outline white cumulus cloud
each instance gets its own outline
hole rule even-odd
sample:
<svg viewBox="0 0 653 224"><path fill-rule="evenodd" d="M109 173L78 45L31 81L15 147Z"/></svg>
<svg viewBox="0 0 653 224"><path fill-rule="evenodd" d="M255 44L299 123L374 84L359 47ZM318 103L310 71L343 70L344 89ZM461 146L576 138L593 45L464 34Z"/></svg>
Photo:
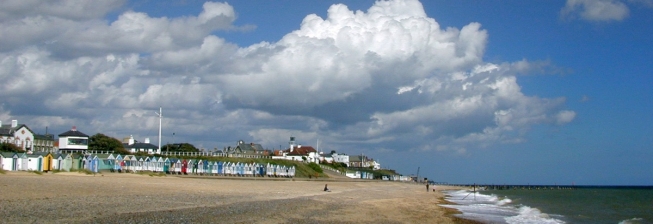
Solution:
<svg viewBox="0 0 653 224"><path fill-rule="evenodd" d="M199 14L177 17L153 17L144 12L120 11L113 22L106 19L107 12L121 9L121 1L71 7L70 15L61 12L64 8L44 9L54 3L47 1L8 1L16 11L0 8L0 79L3 102L0 111L3 120L18 118L24 123L44 126L63 131L74 125L87 134L104 133L120 138L131 135L139 139L157 137L158 117L153 113L163 106L164 138L169 139L174 131L178 141L186 141L210 148L221 148L238 140L258 141L270 148L277 148L275 141L286 144L288 134L300 137L304 144L313 145L313 138L320 138L327 147L350 147L354 143L382 149L456 150L461 152L488 145L523 141L524 134L535 124L567 124L575 118L576 112L564 109L565 98L543 98L524 95L517 81L518 74L542 70L544 63L527 61L490 63L483 61L489 33L474 21L462 27L443 27L425 12L420 2L415 0L376 1L368 10L351 10L343 3L329 7L325 18L312 14L297 22L300 27L279 39L247 46L239 46L221 37L218 30L233 29L238 10L226 3L205 2ZM76 2L55 1L67 6Z"/></svg>

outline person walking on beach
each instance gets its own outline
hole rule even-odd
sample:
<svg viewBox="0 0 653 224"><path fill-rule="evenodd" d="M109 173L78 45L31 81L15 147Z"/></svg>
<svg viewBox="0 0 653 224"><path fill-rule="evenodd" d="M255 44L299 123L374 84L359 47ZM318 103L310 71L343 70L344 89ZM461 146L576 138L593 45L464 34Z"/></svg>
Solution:
<svg viewBox="0 0 653 224"><path fill-rule="evenodd" d="M427 181L426 186L426 191L429 192L429 184Z"/></svg>
<svg viewBox="0 0 653 224"><path fill-rule="evenodd" d="M329 184L325 184L324 191L326 192L330 192L330 191L327 186Z"/></svg>

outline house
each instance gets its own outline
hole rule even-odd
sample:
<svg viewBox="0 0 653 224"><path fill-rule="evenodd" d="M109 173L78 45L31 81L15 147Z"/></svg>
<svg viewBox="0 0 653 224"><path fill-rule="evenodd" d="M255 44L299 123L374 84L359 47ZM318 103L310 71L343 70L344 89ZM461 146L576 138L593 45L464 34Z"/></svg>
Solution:
<svg viewBox="0 0 653 224"><path fill-rule="evenodd" d="M264 149L263 149L262 145L253 143L246 143L242 140L239 140L236 146L232 148L233 147L227 147L224 151L226 152L224 153L235 154L260 154L267 155L268 151Z"/></svg>
<svg viewBox="0 0 653 224"><path fill-rule="evenodd" d="M349 155L345 154L341 154L337 153L334 151L332 151L331 157L332 157L334 162L337 163L343 163L349 165Z"/></svg>
<svg viewBox="0 0 653 224"><path fill-rule="evenodd" d="M326 154L326 155L321 152L320 157L320 163L333 163L334 160L333 159L332 154Z"/></svg>
<svg viewBox="0 0 653 224"><path fill-rule="evenodd" d="M295 144L295 137L290 137L289 148L285 150L275 151L275 155L271 159L281 159L297 161L311 162L320 163L320 157L322 157L318 154L317 150L310 146L303 146L300 144Z"/></svg>
<svg viewBox="0 0 653 224"><path fill-rule="evenodd" d="M30 152L33 150L34 132L30 129L24 124L18 124L18 120L12 120L11 125L5 125L0 122L0 143L12 143L20 148L24 151Z"/></svg>
<svg viewBox="0 0 653 224"><path fill-rule="evenodd" d="M348 167L357 168L369 168L374 166L374 160L367 157L368 156L361 155L357 155L355 156L349 156L349 160ZM380 164L379 167L380 169Z"/></svg>
<svg viewBox="0 0 653 224"><path fill-rule="evenodd" d="M151 144L149 138L145 138L145 141L142 143L134 140L133 136L128 137L130 138L126 138L128 142L123 142L123 146L124 148L132 153L143 152L145 152L149 154L154 154L158 153L158 146Z"/></svg>
<svg viewBox="0 0 653 224"><path fill-rule="evenodd" d="M67 152L71 153L80 152L85 152L88 150L89 136L77 130L74 125L71 130L65 132L58 135L59 137L59 150L62 152Z"/></svg>
<svg viewBox="0 0 653 224"><path fill-rule="evenodd" d="M54 153L55 151L55 144L54 135L50 134L48 134L46 130L46 133L46 134L43 135L39 134L35 134L34 136L33 149L34 152L47 152Z"/></svg>

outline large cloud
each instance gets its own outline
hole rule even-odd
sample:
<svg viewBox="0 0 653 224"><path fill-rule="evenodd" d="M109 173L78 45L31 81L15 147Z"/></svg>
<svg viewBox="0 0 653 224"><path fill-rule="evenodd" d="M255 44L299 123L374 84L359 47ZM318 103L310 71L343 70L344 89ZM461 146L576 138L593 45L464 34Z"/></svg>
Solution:
<svg viewBox="0 0 653 224"><path fill-rule="evenodd" d="M541 65L529 61L490 63L482 61L488 36L479 23L473 22L461 28L444 28L426 14L420 2L412 0L377 1L368 11L353 11L341 4L330 6L326 19L313 14L306 16L298 29L273 42L263 42L249 46L238 46L215 35L216 30L233 28L236 13L229 4L206 2L200 15L175 18L155 18L141 12L125 11L114 21L103 20L105 14L120 7L113 4L85 8L85 14L64 16L56 10L29 11L19 14L1 11L0 30L0 80L5 103L0 108L1 119L19 119L31 126L47 126L63 129L75 124L90 134L100 132L118 137L129 136L155 138L158 130L158 118L153 114L161 105L164 109L164 136L175 132L179 141L189 141L208 148L220 148L239 139L256 141L271 149L286 142L288 135L293 135L308 144L319 138L334 150L353 146L397 150L461 150L506 142L519 142L532 125L545 123L560 125L573 121L576 112L563 109L565 98L548 99L523 95L517 81L518 75ZM38 10L48 3L28 2Z"/></svg>

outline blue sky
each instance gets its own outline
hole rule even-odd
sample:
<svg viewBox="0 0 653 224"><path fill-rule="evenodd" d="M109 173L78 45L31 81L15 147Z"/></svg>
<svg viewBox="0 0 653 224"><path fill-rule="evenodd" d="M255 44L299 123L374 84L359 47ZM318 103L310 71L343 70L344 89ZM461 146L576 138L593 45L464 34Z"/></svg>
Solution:
<svg viewBox="0 0 653 224"><path fill-rule="evenodd" d="M98 3L58 1L42 2L5 1L0 5L0 81L3 85L0 118L4 124L16 119L42 134L47 126L51 132L62 133L74 125L87 134L103 133L118 138L132 135L137 139L157 139L158 119L153 113L163 106L163 141L185 142L210 150L235 144L239 140L259 143L270 150L286 146L290 134L303 144L315 146L318 139L322 150L366 155L403 174L419 174L433 180L452 183L634 185L652 185L653 113L651 83L653 0L562 1L424 1L285 1L216 2L192 1L109 1Z"/></svg>

